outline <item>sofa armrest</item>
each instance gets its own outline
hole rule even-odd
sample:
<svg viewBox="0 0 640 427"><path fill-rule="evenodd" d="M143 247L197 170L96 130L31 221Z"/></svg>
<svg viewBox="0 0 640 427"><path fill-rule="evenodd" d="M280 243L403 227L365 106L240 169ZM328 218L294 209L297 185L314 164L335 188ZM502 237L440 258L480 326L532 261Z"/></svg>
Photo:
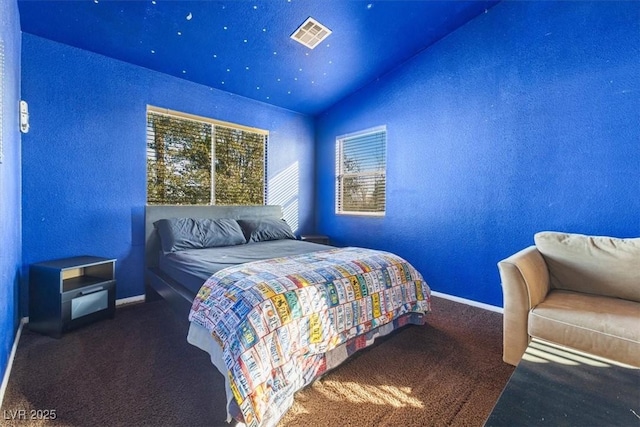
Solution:
<svg viewBox="0 0 640 427"><path fill-rule="evenodd" d="M503 359L506 363L517 365L528 345L530 338L528 334L528 317L530 310L544 300L550 289L549 276L547 266L542 256L535 246L530 246L503 260L498 263L502 286L504 311L503 318Z"/></svg>

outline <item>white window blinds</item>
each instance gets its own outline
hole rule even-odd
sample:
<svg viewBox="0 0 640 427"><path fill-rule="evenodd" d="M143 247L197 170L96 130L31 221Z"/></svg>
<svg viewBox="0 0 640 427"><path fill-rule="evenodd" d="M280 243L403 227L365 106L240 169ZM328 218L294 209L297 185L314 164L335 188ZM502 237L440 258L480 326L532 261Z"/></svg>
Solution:
<svg viewBox="0 0 640 427"><path fill-rule="evenodd" d="M154 110L150 108L147 114L147 203L152 204L198 205L205 204L234 205L247 205L264 204L266 189L266 160L267 132L242 126L173 112L169 113Z"/></svg>
<svg viewBox="0 0 640 427"><path fill-rule="evenodd" d="M386 206L386 127L383 126L356 133L338 137L336 141L336 213L347 214L385 215Z"/></svg>

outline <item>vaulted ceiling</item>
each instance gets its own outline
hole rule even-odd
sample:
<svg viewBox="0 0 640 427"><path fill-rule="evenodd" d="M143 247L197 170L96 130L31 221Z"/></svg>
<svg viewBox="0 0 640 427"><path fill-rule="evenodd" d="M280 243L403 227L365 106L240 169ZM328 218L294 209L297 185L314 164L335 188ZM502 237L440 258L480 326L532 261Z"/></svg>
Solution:
<svg viewBox="0 0 640 427"><path fill-rule="evenodd" d="M338 101L388 72L494 5L497 1L343 0L229 0L225 1L141 0L116 1L112 0L18 0L22 31L201 84L306 114L318 114ZM330 36L312 50L289 37L308 17L312 17L331 30Z"/></svg>

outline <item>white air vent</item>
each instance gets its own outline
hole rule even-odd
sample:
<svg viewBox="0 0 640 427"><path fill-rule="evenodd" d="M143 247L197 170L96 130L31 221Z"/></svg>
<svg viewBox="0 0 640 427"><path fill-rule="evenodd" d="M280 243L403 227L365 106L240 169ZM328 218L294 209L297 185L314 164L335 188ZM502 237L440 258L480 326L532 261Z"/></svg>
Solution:
<svg viewBox="0 0 640 427"><path fill-rule="evenodd" d="M304 22L291 36L291 38L299 42L310 49L314 48L333 32L309 16Z"/></svg>

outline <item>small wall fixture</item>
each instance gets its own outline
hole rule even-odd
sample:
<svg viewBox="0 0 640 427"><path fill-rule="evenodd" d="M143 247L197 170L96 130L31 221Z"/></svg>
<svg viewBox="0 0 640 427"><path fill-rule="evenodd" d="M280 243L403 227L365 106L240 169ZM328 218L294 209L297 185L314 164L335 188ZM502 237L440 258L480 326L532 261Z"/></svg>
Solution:
<svg viewBox="0 0 640 427"><path fill-rule="evenodd" d="M29 118L28 105L26 101L22 100L20 102L20 129L22 133L27 133L29 130Z"/></svg>

